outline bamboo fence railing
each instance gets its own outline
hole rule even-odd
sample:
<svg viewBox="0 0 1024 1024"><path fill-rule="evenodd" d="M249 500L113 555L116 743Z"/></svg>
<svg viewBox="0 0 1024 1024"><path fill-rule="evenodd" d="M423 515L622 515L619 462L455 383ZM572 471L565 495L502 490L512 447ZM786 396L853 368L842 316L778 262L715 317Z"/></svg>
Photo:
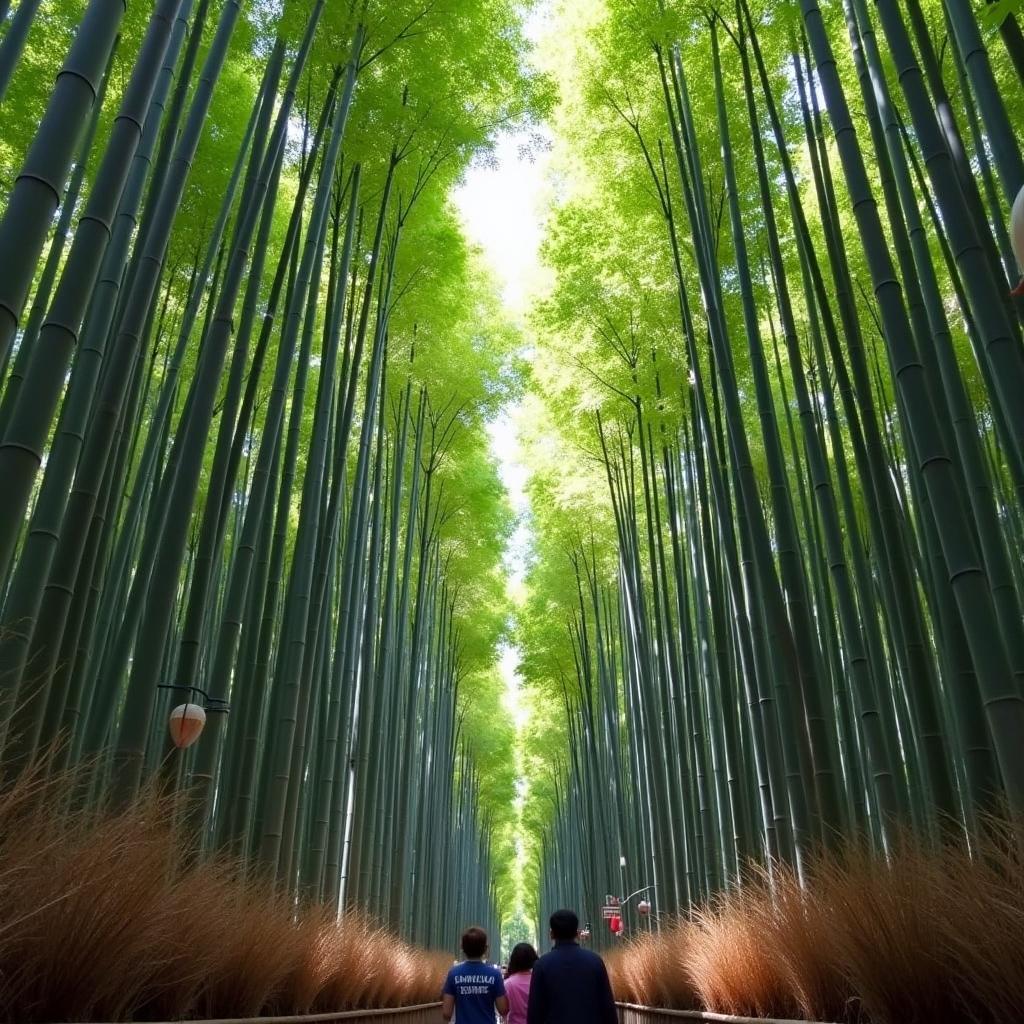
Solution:
<svg viewBox="0 0 1024 1024"><path fill-rule="evenodd" d="M681 1020L700 1021L721 1024L811 1024L811 1022L738 1016L702 1011L661 1009L633 1004L618 1003L621 1024L674 1024Z"/></svg>
<svg viewBox="0 0 1024 1024"><path fill-rule="evenodd" d="M407 1007L349 1011L334 1013L277 1017L239 1018L186 1022L173 1022L173 1024L334 1024L339 1021L348 1024L383 1024L392 1020L399 1024L438 1024L440 1003L430 1003ZM710 1012L660 1009L633 1004L618 1003L621 1024L675 1024L680 1020L700 1021L709 1024L816 1024L811 1022L737 1016Z"/></svg>
<svg viewBox="0 0 1024 1024"><path fill-rule="evenodd" d="M397 1024L437 1024L440 1020L440 1002L405 1007L360 1010L329 1013L285 1016L237 1018L182 1022L163 1022L163 1024L334 1024L339 1021L348 1024L382 1024L393 1021Z"/></svg>

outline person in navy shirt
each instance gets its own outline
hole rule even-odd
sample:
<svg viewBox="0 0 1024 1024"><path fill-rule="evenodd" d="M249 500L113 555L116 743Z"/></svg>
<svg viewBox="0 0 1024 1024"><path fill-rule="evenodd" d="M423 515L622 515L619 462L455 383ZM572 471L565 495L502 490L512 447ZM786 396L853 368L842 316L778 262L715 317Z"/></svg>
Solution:
<svg viewBox="0 0 1024 1024"><path fill-rule="evenodd" d="M495 1024L495 1012L503 1016L509 1011L501 969L483 962L489 946L486 932L477 927L471 927L462 935L461 944L466 960L452 967L447 976L443 990L442 1015L446 1021L451 1021L454 1013L457 1024Z"/></svg>
<svg viewBox="0 0 1024 1024"><path fill-rule="evenodd" d="M527 1024L617 1024L618 1016L604 961L596 954L579 946L576 940L579 926L577 915L570 910L558 910L550 917L550 934L555 947L539 959L533 968L527 1011Z"/></svg>

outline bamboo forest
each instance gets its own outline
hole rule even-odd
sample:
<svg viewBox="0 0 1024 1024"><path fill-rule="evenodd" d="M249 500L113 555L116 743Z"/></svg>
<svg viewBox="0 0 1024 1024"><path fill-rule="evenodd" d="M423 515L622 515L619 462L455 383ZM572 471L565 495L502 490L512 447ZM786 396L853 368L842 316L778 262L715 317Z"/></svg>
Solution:
<svg viewBox="0 0 1024 1024"><path fill-rule="evenodd" d="M496 965L523 941L545 953L551 914L572 908L582 944L604 957L622 1022L755 1018L879 1024L1011 1022L1024 1010L1024 0L0 0L0 1021L401 1019L441 1021L441 986L469 925L485 929Z"/></svg>

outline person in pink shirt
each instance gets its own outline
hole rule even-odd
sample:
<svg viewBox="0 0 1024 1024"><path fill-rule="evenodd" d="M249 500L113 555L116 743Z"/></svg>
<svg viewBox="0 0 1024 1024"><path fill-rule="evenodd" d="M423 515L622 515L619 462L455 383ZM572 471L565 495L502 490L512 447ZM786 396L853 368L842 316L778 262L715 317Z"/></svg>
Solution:
<svg viewBox="0 0 1024 1024"><path fill-rule="evenodd" d="M527 1009L533 964L538 960L538 955L533 946L528 943L519 943L513 949L509 959L505 983L505 989L509 1005L509 1011L506 1020L507 1024L527 1024Z"/></svg>

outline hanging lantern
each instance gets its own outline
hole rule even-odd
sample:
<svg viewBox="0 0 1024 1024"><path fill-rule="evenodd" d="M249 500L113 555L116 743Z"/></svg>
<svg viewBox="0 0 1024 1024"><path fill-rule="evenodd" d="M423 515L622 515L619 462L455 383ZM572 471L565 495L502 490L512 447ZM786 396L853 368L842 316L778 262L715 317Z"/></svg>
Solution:
<svg viewBox="0 0 1024 1024"><path fill-rule="evenodd" d="M1024 271L1024 186L1018 193L1011 208L1010 221L1010 237L1011 245L1019 267ZM1024 276L1010 294L1016 296L1024 296Z"/></svg>
<svg viewBox="0 0 1024 1024"><path fill-rule="evenodd" d="M589 927L585 927L579 932L579 937L582 942L588 942L591 936L591 931Z"/></svg>
<svg viewBox="0 0 1024 1024"><path fill-rule="evenodd" d="M609 928L614 935L619 935L622 931L622 920L620 916L613 916L609 918Z"/></svg>
<svg viewBox="0 0 1024 1024"><path fill-rule="evenodd" d="M646 899L642 899L637 905L638 913L642 916L648 916L651 911L651 903Z"/></svg>
<svg viewBox="0 0 1024 1024"><path fill-rule="evenodd" d="M175 707L171 712L168 723L170 735L175 746L180 749L184 749L192 745L199 737L206 723L206 713L201 706L191 703L187 703Z"/></svg>

